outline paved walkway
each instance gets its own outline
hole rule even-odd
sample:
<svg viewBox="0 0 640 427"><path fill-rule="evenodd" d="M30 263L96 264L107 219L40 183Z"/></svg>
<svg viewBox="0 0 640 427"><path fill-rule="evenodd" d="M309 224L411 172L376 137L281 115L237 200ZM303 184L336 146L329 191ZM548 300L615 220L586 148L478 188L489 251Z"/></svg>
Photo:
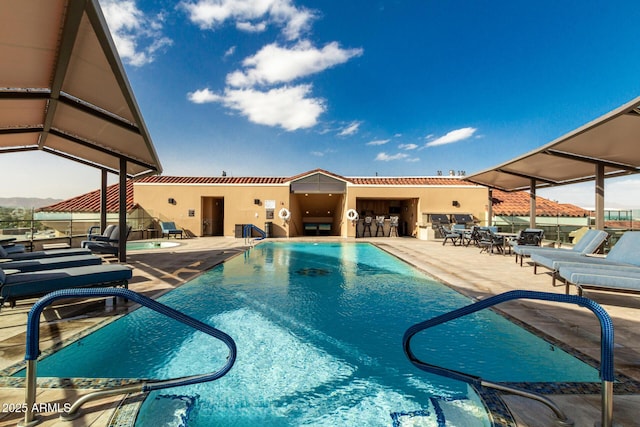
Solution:
<svg viewBox="0 0 640 427"><path fill-rule="evenodd" d="M480 299L514 289L521 289L563 293L564 287L553 288L548 274L533 275L532 267L519 267L510 256L480 254L478 248L445 246L438 241L423 241L407 238L371 238L357 241L369 241L415 266L473 299ZM156 297L188 281L217 264L245 249L243 239L223 238L197 238L185 240L180 247L150 251L131 251L127 261L134 269L134 277L130 284L131 289L151 297ZM542 302L519 300L499 305L501 311L597 360L601 357L599 324L591 313L579 307ZM615 329L615 362L617 371L640 382L640 296L592 292L586 295L601 304L611 314ZM41 349L45 350L87 329L131 310L134 304L106 305L104 301L78 302L73 301L45 310L41 330ZM32 302L25 301L12 308L4 307L0 313L0 369L6 370L22 360L24 353L26 315ZM71 423L60 421L54 407L40 413L43 426L107 426L121 398L105 398L85 406L81 417ZM576 427L591 426L600 418L600 395L555 395L549 396L575 423ZM539 403L508 395L505 399L520 427L540 427L553 425L550 411ZM614 401L614 418L617 424L626 427L640 427L640 396L617 389ZM20 407L10 406L24 403L24 389L7 384L7 377L0 389L0 427L14 425L22 416ZM63 405L88 391L80 388L42 388L38 389L38 402L49 402Z"/></svg>

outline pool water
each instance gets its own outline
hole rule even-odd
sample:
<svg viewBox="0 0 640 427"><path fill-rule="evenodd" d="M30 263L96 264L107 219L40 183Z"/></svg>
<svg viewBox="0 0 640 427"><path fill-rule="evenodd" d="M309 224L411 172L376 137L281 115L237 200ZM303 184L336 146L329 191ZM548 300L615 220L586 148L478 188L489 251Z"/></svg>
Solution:
<svg viewBox="0 0 640 427"><path fill-rule="evenodd" d="M161 241L131 241L126 244L128 250L142 250L157 249L175 247L181 244L177 242Z"/></svg>
<svg viewBox="0 0 640 427"><path fill-rule="evenodd" d="M265 242L160 298L162 302L231 334L238 346L238 358L231 372L216 382L152 392L143 405L135 426L209 426L214 425L259 426L392 426L415 425L436 426L491 426L479 397L466 384L418 371L404 356L401 343L403 333L410 325L468 304L472 301L371 245L359 243L325 244ZM227 353L226 346L143 307L38 362L38 376L108 378L168 378L214 371L223 366ZM598 382L598 371L492 312L485 311L433 328L415 337L411 347L422 360L494 381L552 382Z"/></svg>

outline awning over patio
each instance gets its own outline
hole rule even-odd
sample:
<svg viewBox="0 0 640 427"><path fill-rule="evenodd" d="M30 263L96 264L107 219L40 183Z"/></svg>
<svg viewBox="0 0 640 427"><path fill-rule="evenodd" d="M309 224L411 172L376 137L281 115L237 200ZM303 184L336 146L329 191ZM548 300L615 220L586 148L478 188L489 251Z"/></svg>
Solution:
<svg viewBox="0 0 640 427"><path fill-rule="evenodd" d="M119 173L120 193L120 244L119 259L124 262L126 255L126 179L162 173L161 166L97 0L7 0L0 3L0 153L18 152L40 150L98 168L102 171L102 190L106 193L107 172ZM102 227L106 222L106 211L101 218Z"/></svg>
<svg viewBox="0 0 640 427"><path fill-rule="evenodd" d="M0 2L0 59L0 152L41 150L118 174L122 160L126 161L126 174L130 177L162 172L161 166L99 6L97 0L10 0Z"/></svg>
<svg viewBox="0 0 640 427"><path fill-rule="evenodd" d="M531 190L535 196L534 189L596 180L595 200L597 228L603 228L604 200L604 178L640 173L640 96L632 101L605 115L563 136L540 148L502 164L466 177L471 182L507 191ZM535 215L535 204L532 208Z"/></svg>

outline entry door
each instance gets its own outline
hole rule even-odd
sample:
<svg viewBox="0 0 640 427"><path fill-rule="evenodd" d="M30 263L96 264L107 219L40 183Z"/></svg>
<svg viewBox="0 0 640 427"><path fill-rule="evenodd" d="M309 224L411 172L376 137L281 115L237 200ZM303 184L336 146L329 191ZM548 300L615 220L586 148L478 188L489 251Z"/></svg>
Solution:
<svg viewBox="0 0 640 427"><path fill-rule="evenodd" d="M202 210L203 214L202 219L202 236L222 236L224 228L224 199L220 198L204 197L202 202L203 208Z"/></svg>

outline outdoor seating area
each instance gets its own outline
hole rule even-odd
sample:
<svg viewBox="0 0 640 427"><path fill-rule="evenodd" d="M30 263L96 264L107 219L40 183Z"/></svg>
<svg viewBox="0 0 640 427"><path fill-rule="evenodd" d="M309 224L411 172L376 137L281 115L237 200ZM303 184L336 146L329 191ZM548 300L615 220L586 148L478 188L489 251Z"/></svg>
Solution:
<svg viewBox="0 0 640 427"><path fill-rule="evenodd" d="M387 217L383 215L365 214L359 222L362 224L357 224L356 237L398 237L399 217L394 215Z"/></svg>
<svg viewBox="0 0 640 427"><path fill-rule="evenodd" d="M89 249L66 249L31 252L18 252L8 253L5 247L0 246L0 308L6 303L15 306L16 301L42 296L53 291L63 289L108 286L116 286L127 287L132 275L131 268L118 264L103 264L102 258L92 254Z"/></svg>

